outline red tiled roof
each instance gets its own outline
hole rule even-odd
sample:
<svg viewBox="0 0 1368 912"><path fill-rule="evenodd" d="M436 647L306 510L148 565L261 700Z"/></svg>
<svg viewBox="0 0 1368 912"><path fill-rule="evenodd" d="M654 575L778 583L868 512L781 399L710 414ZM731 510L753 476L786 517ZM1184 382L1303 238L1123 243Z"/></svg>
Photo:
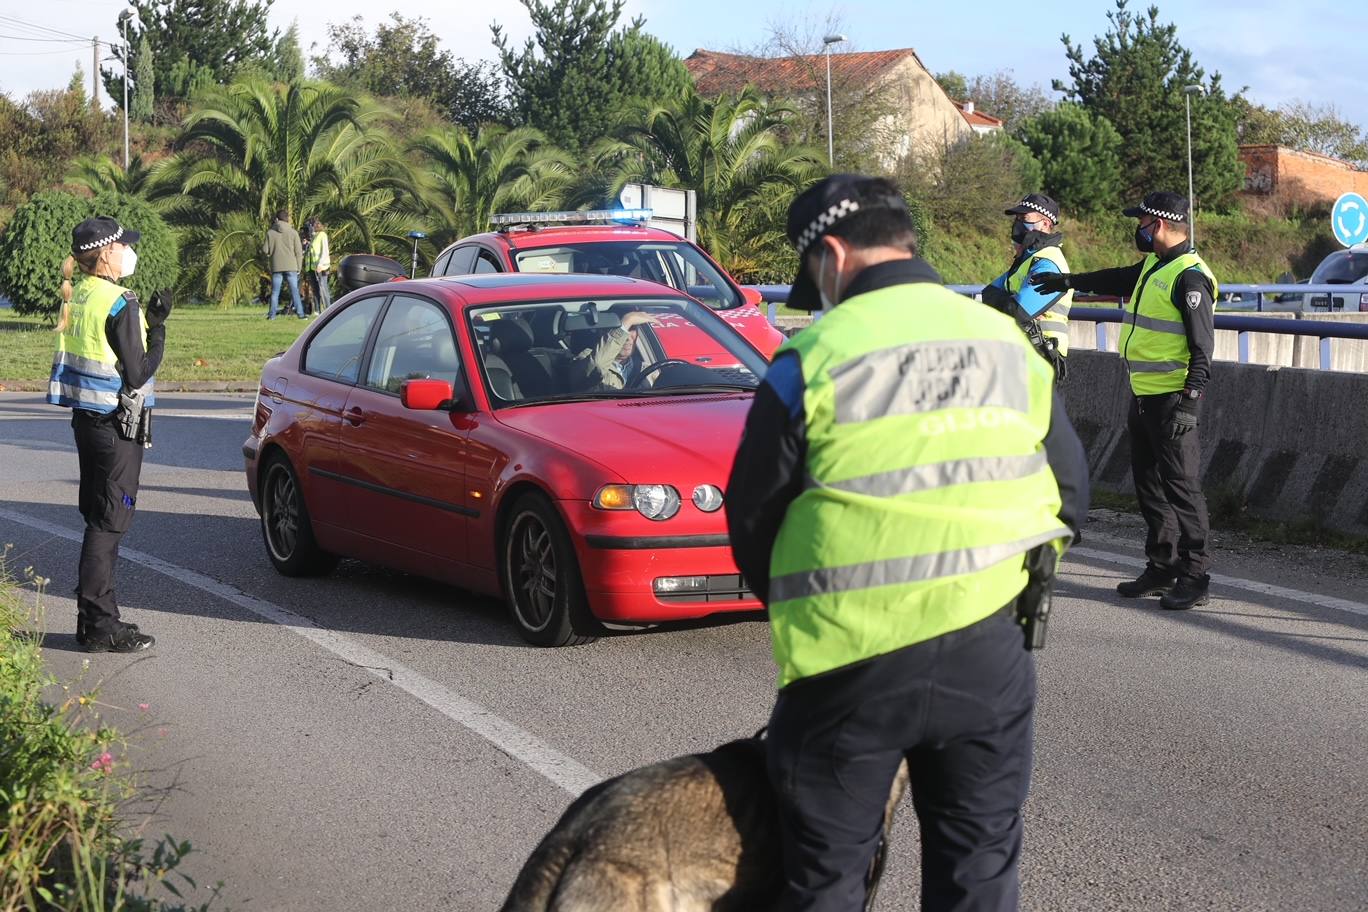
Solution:
<svg viewBox="0 0 1368 912"><path fill-rule="evenodd" d="M953 102L969 125L975 127L979 126L1001 128L1005 122L1000 119L983 113L977 110L970 112L966 110L968 102Z"/></svg>
<svg viewBox="0 0 1368 912"><path fill-rule="evenodd" d="M764 58L730 54L698 49L684 61L700 92L706 95L736 92L750 84L766 94L777 94L813 91L824 86L827 59L825 54L774 58ZM917 59L913 49L896 49L886 51L831 54L830 58L833 80L854 84L870 84L882 77L898 64L909 58Z"/></svg>

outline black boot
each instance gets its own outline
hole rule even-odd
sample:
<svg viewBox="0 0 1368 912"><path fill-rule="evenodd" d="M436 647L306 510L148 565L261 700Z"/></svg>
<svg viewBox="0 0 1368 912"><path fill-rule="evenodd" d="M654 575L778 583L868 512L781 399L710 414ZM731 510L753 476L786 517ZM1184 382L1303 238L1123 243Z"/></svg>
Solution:
<svg viewBox="0 0 1368 912"><path fill-rule="evenodd" d="M1200 577L1181 577L1172 590L1162 597L1160 601L1161 608L1171 610L1184 610L1208 603L1209 599L1209 575L1204 575Z"/></svg>
<svg viewBox="0 0 1368 912"><path fill-rule="evenodd" d="M140 633L134 624L120 624L114 631L89 635L77 641L83 651L92 653L103 652L129 653L147 650L156 642L152 636Z"/></svg>
<svg viewBox="0 0 1368 912"><path fill-rule="evenodd" d="M1157 568L1152 565L1147 565L1145 570L1136 580L1120 583L1117 587L1117 592L1126 598L1137 598L1156 595L1165 595L1177 582L1176 574Z"/></svg>

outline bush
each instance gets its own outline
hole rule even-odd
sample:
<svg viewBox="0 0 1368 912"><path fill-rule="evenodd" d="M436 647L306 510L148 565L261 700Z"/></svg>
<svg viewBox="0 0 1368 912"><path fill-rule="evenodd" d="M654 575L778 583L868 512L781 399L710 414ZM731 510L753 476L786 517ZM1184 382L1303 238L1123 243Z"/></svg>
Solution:
<svg viewBox="0 0 1368 912"><path fill-rule="evenodd" d="M1021 138L1041 164L1044 177L1043 190L1057 200L1066 212L1090 212L1114 208L1119 201L1122 187L1120 152L1122 141L1119 134L1106 118L1073 104L1063 104L1055 109L1033 117L1022 126Z"/></svg>
<svg viewBox="0 0 1368 912"><path fill-rule="evenodd" d="M180 271L175 234L147 203L137 198L107 193L88 199L58 190L36 194L16 211L0 238L0 292L12 300L16 313L44 315L55 318L60 309L61 264L70 252L72 230L82 219L106 214L143 234L137 246L139 260L136 274L124 282L146 302L155 290L173 286Z"/></svg>
<svg viewBox="0 0 1368 912"><path fill-rule="evenodd" d="M1041 166L1023 144L1001 133L992 133L954 142L946 142L921 155L911 156L900 165L897 176L905 191L924 206L936 228L947 234L963 234L971 230L988 231L999 230L1005 237L1009 226L1003 214L1004 208L1018 201L1025 193L1038 190L1042 182Z"/></svg>

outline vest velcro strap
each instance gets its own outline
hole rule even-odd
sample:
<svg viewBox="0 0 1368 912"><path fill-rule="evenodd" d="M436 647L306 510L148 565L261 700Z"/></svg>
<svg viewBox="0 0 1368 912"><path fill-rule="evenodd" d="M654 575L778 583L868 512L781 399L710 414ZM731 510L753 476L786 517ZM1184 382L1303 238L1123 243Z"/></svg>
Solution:
<svg viewBox="0 0 1368 912"><path fill-rule="evenodd" d="M1152 362L1131 360L1128 367L1132 373L1164 373L1173 371L1184 370L1188 367L1187 362L1179 361L1162 361Z"/></svg>
<svg viewBox="0 0 1368 912"><path fill-rule="evenodd" d="M929 580L978 572L1024 553L1037 546L1055 540L1072 541L1072 534L1066 527L1058 527L1043 533L1011 542L917 556L893 558L851 565L821 568L793 573L773 578L770 587L770 603L779 603L791 600Z"/></svg>
<svg viewBox="0 0 1368 912"><path fill-rule="evenodd" d="M1138 313L1134 315L1134 326L1156 332L1182 335L1186 335L1186 330L1182 321L1172 321L1146 316Z"/></svg>
<svg viewBox="0 0 1368 912"><path fill-rule="evenodd" d="M1029 391L1018 382L1026 371L1024 360L1029 351L1006 341L983 339L920 341L871 352L829 370L835 393L835 420L837 424L861 422L893 415L919 414L949 408L1001 407L1028 413L1030 406Z"/></svg>
<svg viewBox="0 0 1368 912"><path fill-rule="evenodd" d="M1042 471L1048 464L1047 455L1043 450L1026 455L975 458L934 463L827 483L809 479L809 487L824 487L877 497L890 497L964 484L1016 480Z"/></svg>

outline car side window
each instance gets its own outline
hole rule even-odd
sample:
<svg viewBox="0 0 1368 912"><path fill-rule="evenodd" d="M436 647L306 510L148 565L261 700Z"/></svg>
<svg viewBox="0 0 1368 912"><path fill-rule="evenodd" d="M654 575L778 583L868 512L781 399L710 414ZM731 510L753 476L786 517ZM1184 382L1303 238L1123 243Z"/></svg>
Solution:
<svg viewBox="0 0 1368 912"><path fill-rule="evenodd" d="M466 275L472 272L477 248L473 246L464 246L453 250L445 271L444 275Z"/></svg>
<svg viewBox="0 0 1368 912"><path fill-rule="evenodd" d="M378 390L398 394L404 381L411 379L440 379L456 385L460 370L460 363L451 326L442 308L425 299L397 294L391 301L376 338L365 385Z"/></svg>
<svg viewBox="0 0 1368 912"><path fill-rule="evenodd" d="M431 277L438 277L446 275L447 267L453 255L453 251L448 251L439 256L435 262L430 273Z"/></svg>
<svg viewBox="0 0 1368 912"><path fill-rule="evenodd" d="M304 353L302 367L304 372L351 384L356 382L366 342L385 297L381 295L364 298L349 304L338 314L330 318L309 343Z"/></svg>
<svg viewBox="0 0 1368 912"><path fill-rule="evenodd" d="M502 271L498 262L492 254L484 250L480 250L477 257L474 267L473 272L477 274L497 273Z"/></svg>

